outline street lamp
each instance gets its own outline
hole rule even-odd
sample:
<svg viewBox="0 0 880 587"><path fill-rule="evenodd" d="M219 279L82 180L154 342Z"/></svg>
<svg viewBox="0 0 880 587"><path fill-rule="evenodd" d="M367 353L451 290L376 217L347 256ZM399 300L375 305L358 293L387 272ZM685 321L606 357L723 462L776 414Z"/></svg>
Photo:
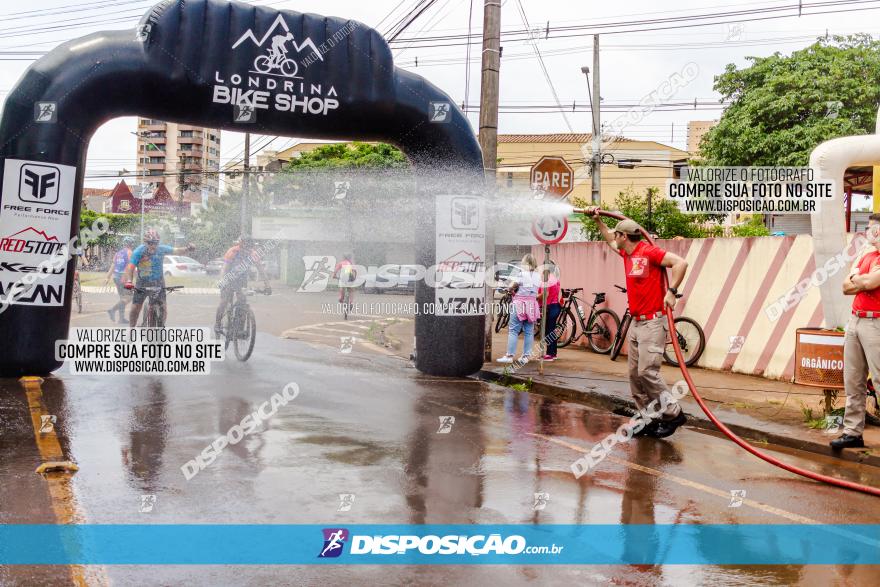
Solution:
<svg viewBox="0 0 880 587"><path fill-rule="evenodd" d="M147 192L146 190L142 190L138 198L140 201L141 229L141 240L143 240L145 226L144 217L144 210L145 206L144 202L146 198ZM136 132L130 132L139 138L147 138L147 136ZM158 151L162 151L158 146L151 142L147 141L147 145L151 145ZM151 200L154 196L151 192L150 198ZM151 182L148 186L153 187Z"/></svg>

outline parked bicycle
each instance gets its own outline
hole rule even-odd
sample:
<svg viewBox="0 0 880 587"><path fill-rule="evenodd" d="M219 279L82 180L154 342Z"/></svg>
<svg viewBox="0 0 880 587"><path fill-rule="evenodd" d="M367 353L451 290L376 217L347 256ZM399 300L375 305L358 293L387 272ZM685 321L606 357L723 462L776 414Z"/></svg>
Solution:
<svg viewBox="0 0 880 587"><path fill-rule="evenodd" d="M221 322L219 334L223 337L226 350L232 343L237 360L247 361L253 352L256 335L256 323L254 314L248 303L247 298L256 294L271 295L271 289L267 288L263 290L246 290L239 289L234 292L232 303L228 305L226 312Z"/></svg>
<svg viewBox="0 0 880 587"><path fill-rule="evenodd" d="M503 294L499 302L499 310L495 324L495 332L498 333L509 325L510 315L510 310L512 306L513 295L506 289L500 288L495 291ZM534 330L534 338L539 339L541 335L540 331L541 325L541 317L539 316L535 323Z"/></svg>
<svg viewBox="0 0 880 587"><path fill-rule="evenodd" d="M677 317L674 321L677 338L686 365L691 366L697 362L705 347L705 336L703 330L695 320L685 317ZM628 306L623 316L620 320L620 326L612 345L610 359L615 360L620 355L630 326L633 318ZM671 337L665 345L663 356L666 361L675 366L679 365L675 353ZM623 293L627 292L626 288L617 285L613 286ZM681 293L677 297L681 297Z"/></svg>
<svg viewBox="0 0 880 587"><path fill-rule="evenodd" d="M561 289L563 302L558 323L558 329L561 333L557 343L558 347L565 347L582 337L586 337L589 347L595 352L601 354L608 354L612 349L612 345L620 326L620 319L614 311L606 308L596 310L597 306L605 302L606 298L604 292L593 292L594 299L587 318L582 307L582 301L577 295L583 288Z"/></svg>
<svg viewBox="0 0 880 587"><path fill-rule="evenodd" d="M165 318L166 314L165 309L166 301L160 296L163 290L168 293L183 289L184 286L169 286L163 287L151 286L143 288L132 285L131 289L136 292L146 295L145 306L143 313L141 327L160 328L165 328Z"/></svg>
<svg viewBox="0 0 880 587"><path fill-rule="evenodd" d="M499 309L494 328L496 333L499 333L500 331L508 326L510 317L510 308L512 301L512 295L508 289L504 288L499 288L495 291L503 294L499 302Z"/></svg>

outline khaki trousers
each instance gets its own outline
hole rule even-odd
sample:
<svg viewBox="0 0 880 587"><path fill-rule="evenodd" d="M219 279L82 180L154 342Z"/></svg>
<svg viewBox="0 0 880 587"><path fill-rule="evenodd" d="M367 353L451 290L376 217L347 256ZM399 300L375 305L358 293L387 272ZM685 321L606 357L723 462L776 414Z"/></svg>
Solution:
<svg viewBox="0 0 880 587"><path fill-rule="evenodd" d="M659 373L663 359L662 354L667 341L668 325L666 315L661 315L650 320L640 321L633 320L629 328L628 339L629 350L628 363L631 393L640 411L646 408L657 399L655 410L659 410L660 404L659 400L661 393L670 391ZM680 413L681 409L677 403L670 403L661 415L662 419L667 420L674 418Z"/></svg>
<svg viewBox="0 0 880 587"><path fill-rule="evenodd" d="M846 396L846 402L844 420L844 434L861 437L865 424L867 383L869 371L875 384L880 384L880 319L859 318L853 315L847 325L844 344L844 381Z"/></svg>

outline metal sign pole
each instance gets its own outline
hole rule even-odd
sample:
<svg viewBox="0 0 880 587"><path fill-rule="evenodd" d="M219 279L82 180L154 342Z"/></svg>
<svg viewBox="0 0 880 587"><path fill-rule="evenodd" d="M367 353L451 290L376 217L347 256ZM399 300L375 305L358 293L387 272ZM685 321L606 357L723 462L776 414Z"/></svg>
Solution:
<svg viewBox="0 0 880 587"><path fill-rule="evenodd" d="M547 309L549 278L550 246L545 244L544 251L544 259L543 263L542 286L543 291L542 302L540 337L540 345L545 345L545 340L547 321ZM541 350L539 365L539 373L543 376L543 370L545 351Z"/></svg>

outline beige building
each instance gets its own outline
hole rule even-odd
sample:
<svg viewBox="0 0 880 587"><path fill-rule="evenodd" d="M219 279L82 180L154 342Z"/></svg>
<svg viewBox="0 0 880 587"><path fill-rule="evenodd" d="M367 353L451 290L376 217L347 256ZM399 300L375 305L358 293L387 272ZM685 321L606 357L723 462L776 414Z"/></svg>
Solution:
<svg viewBox="0 0 880 587"><path fill-rule="evenodd" d="M689 121L687 129L687 151L693 155L697 155L699 150L699 144L706 132L719 123L718 120L712 120L710 121Z"/></svg>
<svg viewBox="0 0 880 587"><path fill-rule="evenodd" d="M137 182L141 184L163 183L173 197L180 198L179 174L183 172L186 192L184 196L187 201L197 196L200 200L203 193L208 197L219 195L220 134L219 130L175 123L168 123L156 120L140 118L138 122L137 135Z"/></svg>
<svg viewBox="0 0 880 587"><path fill-rule="evenodd" d="M575 174L574 188L569 197L591 200L591 178L588 173L589 161L592 157L590 134L567 134L499 134L497 178L499 186L513 189L530 190L530 169L542 156L561 156L568 162ZM607 141L602 145L601 186L601 198L604 205L612 204L619 193L631 187L636 193L644 194L648 187L657 186L665 196L667 180L673 179L677 167L684 165L688 157L688 152L652 141L639 141L622 138L613 142Z"/></svg>

